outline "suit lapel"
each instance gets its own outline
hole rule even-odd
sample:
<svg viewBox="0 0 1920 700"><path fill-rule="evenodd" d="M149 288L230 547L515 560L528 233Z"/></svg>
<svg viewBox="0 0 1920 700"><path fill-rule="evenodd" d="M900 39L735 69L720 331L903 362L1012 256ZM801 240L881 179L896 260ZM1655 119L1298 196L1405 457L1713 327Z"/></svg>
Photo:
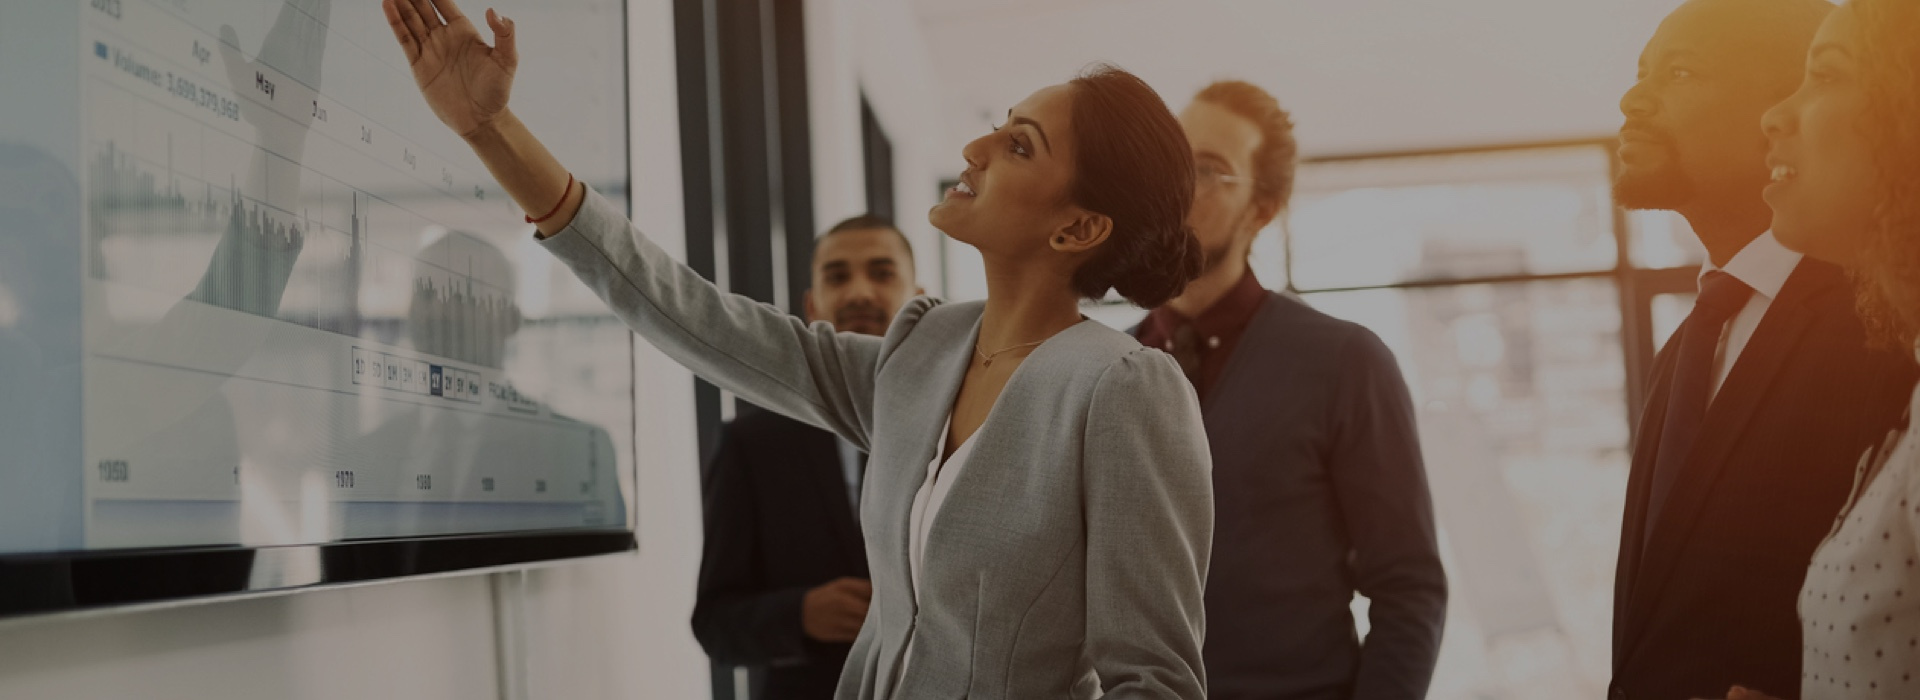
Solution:
<svg viewBox="0 0 1920 700"><path fill-rule="evenodd" d="M1653 382L1640 415L1626 495L1616 575L1614 606L1614 645L1616 665L1624 661L1628 650L1626 643L1637 636L1644 617L1633 613L1644 611L1633 605L1638 574L1645 569L1640 566L1644 548L1653 465L1656 457L1671 386L1675 347L1670 342L1656 358L1653 370Z"/></svg>
<svg viewBox="0 0 1920 700"><path fill-rule="evenodd" d="M862 572L866 571L864 546L859 527L854 518L854 504L850 502L837 439L830 432L810 429L805 460L812 473L809 481L817 486L817 496L826 508L842 553Z"/></svg>
<svg viewBox="0 0 1920 700"><path fill-rule="evenodd" d="M979 331L980 318L976 316L962 343L941 350L931 361L926 386L928 390L921 395L927 403L911 413L919 420L910 427L930 449L922 449L911 463L905 464L903 474L912 476L900 480L906 491L895 496L902 498L893 523L898 537L892 549L900 571L906 573L911 591L912 503L925 479L925 471L943 448L946 440L945 429L960 388L973 359ZM919 607L917 593L910 597L915 610Z"/></svg>
<svg viewBox="0 0 1920 700"><path fill-rule="evenodd" d="M1818 300L1840 281L1840 274L1831 266L1808 260L1799 265L1768 310L1709 407L1698 441L1689 455L1685 472L1675 484L1666 504L1653 523L1655 538L1649 540L1636 568L1630 599L1634 619L1643 623L1658 600L1660 592L1684 552L1703 507L1727 466L1727 459L1738 444L1758 408L1768 404L1775 380L1796 351L1809 325L1818 316ZM1639 537L1633 542L1622 542L1622 547L1639 546ZM1644 513L1645 502L1642 494L1638 509Z"/></svg>
<svg viewBox="0 0 1920 700"><path fill-rule="evenodd" d="M1797 268L1737 361L1711 407L1698 442L1689 458L1689 463L1708 463L1716 476L1749 421L1760 407L1767 404L1773 383L1789 360L1796 354L1805 331L1818 316L1824 298L1844 279L1836 270L1822 263L1807 261ZM1705 489L1687 489L1698 496ZM1705 475L1706 470L1693 470L1694 474ZM1711 487L1711 480L1705 480L1703 486ZM1698 485L1690 481L1682 481L1688 486Z"/></svg>

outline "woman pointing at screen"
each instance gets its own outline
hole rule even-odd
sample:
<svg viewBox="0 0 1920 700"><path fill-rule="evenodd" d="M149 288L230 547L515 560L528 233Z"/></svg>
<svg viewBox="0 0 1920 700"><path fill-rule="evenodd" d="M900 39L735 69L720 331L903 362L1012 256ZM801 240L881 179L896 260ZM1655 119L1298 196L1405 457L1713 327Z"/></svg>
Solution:
<svg viewBox="0 0 1920 700"><path fill-rule="evenodd" d="M1010 111L1006 125L964 147L960 181L928 215L935 228L981 251L990 290L986 302L946 304L919 298L902 310L884 339L833 331L714 287L636 232L621 211L572 177L507 107L517 56L514 23L488 10L491 47L451 0L385 0L385 11L428 104L477 154L538 227L542 241L638 333L692 371L758 405L834 431L870 453L861 511L874 597L838 688L841 699L930 698L1197 698L1204 697L1202 597L1213 523L1208 451L1193 391L1172 358L1079 315L1078 302L1114 289L1136 303L1152 307L1177 294L1199 270L1201 252L1184 223L1195 185L1189 148L1177 122L1154 92L1131 74L1105 68L1035 93Z"/></svg>

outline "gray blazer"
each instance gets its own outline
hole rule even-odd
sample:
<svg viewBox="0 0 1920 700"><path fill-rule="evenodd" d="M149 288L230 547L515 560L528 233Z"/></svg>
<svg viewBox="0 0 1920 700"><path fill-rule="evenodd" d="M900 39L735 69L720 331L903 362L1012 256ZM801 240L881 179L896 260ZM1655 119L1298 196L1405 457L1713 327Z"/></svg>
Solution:
<svg viewBox="0 0 1920 700"><path fill-rule="evenodd" d="M869 614L841 676L839 700L1092 698L1204 698L1203 596L1213 525L1210 459L1199 410L1191 388L1171 357L1086 319L1038 347L1017 370L981 427L972 455L929 530L919 597L914 594L908 567L909 511L972 356L983 306L914 299L882 338L835 332L826 323L808 325L776 308L722 292L646 240L613 205L592 192L571 226L543 242L637 332L688 369L756 404L838 433L871 453L860 512L874 588Z"/></svg>

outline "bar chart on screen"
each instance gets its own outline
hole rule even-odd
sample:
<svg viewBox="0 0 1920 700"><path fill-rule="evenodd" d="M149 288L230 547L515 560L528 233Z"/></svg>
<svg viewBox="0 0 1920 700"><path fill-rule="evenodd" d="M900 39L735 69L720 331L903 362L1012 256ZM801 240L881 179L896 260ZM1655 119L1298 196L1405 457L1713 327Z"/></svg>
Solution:
<svg viewBox="0 0 1920 700"><path fill-rule="evenodd" d="M428 113L374 3L123 0L93 4L83 23L82 95L86 249L85 455L88 547L310 543L342 539L615 525L625 517L614 473L618 452L630 452L630 415L575 418L554 410L551 394L567 390L550 376L515 370L513 347L561 321L528 313L523 279L547 260L523 255L517 211L464 146ZM608 356L594 375L631 378L630 357Z"/></svg>

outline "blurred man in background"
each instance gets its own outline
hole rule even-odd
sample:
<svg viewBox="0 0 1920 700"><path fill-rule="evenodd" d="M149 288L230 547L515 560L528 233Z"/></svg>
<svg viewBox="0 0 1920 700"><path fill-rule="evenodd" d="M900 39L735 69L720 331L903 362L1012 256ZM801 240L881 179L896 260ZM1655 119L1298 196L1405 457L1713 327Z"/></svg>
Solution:
<svg viewBox="0 0 1920 700"><path fill-rule="evenodd" d="M1649 396L1637 429L1616 575L1611 699L1722 697L1733 683L1792 698L1801 683L1801 641L1795 606L1809 559L1847 496L1857 459L1898 418L1915 377L1898 353L1869 351L1842 271L1783 248L1770 231L1771 213L1761 196L1770 179L1761 116L1798 87L1808 46L1831 5L1821 0L1692 0L1666 18L1641 55L1638 82L1623 98L1616 200L1629 208L1671 210L1685 217L1708 253L1695 308L1657 356Z"/></svg>
<svg viewBox="0 0 1920 700"><path fill-rule="evenodd" d="M1296 298L1264 289L1248 264L1253 240L1289 204L1297 150L1288 115L1272 96L1252 84L1229 80L1206 87L1180 116L1196 160L1196 194L1189 221L1205 250L1206 268L1182 296L1153 311L1135 332L1143 344L1171 352L1192 381L1201 401L1214 464L1216 537L1206 596L1207 634L1204 650L1211 697L1221 700L1416 700L1425 696L1438 657L1447 590L1409 392L1390 351L1369 330L1313 310ZM1362 643L1350 609L1356 592L1370 599L1370 632Z"/></svg>
<svg viewBox="0 0 1920 700"><path fill-rule="evenodd" d="M871 590L857 509L867 455L831 433L767 411L746 412L725 427L705 481L706 538L692 625L697 638L715 663L766 668L760 700L825 700L834 697L842 666L866 616ZM864 215L840 222L818 239L812 263L812 283L804 301L807 320L830 323L841 331L881 336L905 301L924 292L915 283L913 252L906 238L891 222Z"/></svg>

